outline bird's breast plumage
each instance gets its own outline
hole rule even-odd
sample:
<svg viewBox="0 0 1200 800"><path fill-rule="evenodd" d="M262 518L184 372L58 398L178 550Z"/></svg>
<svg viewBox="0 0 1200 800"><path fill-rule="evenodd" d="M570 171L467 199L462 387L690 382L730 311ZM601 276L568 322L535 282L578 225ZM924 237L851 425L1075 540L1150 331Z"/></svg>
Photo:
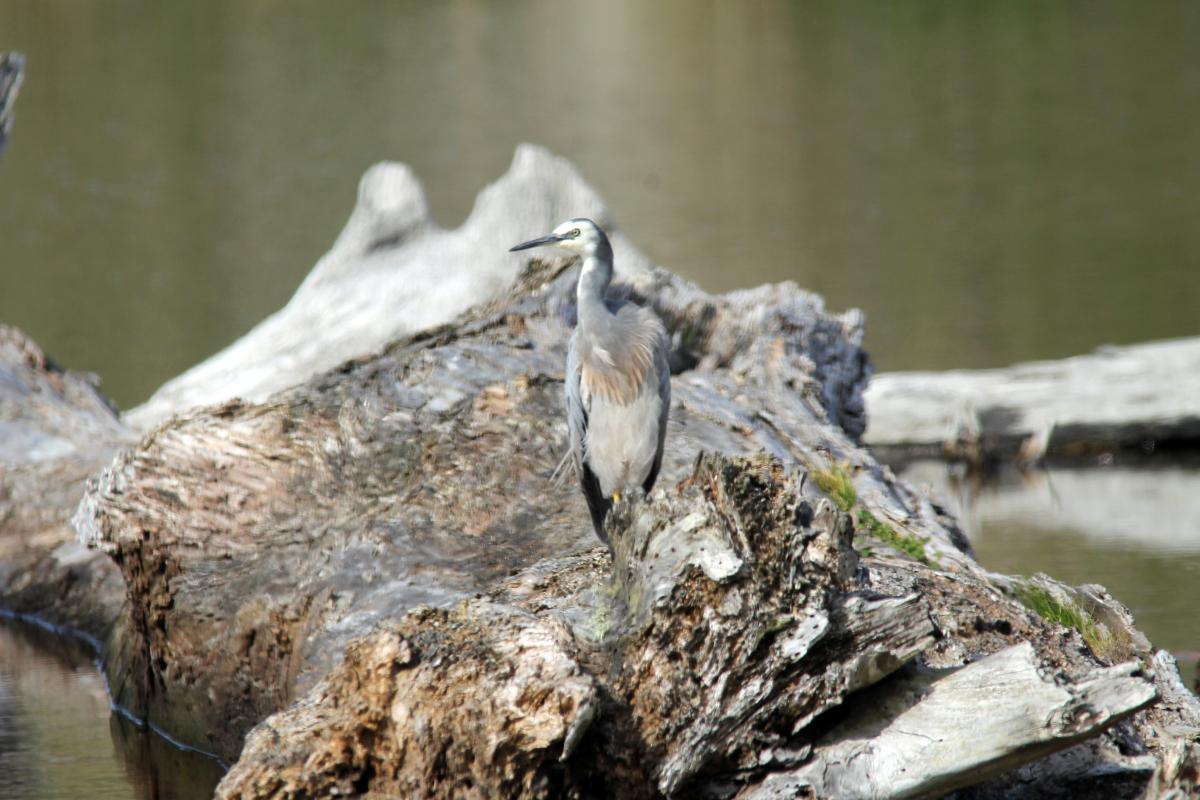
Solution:
<svg viewBox="0 0 1200 800"><path fill-rule="evenodd" d="M606 496L641 485L652 469L657 456L663 399L647 380L643 389L632 402L621 404L607 402L600 398L593 398L583 448L585 461L598 480L601 488Z"/></svg>

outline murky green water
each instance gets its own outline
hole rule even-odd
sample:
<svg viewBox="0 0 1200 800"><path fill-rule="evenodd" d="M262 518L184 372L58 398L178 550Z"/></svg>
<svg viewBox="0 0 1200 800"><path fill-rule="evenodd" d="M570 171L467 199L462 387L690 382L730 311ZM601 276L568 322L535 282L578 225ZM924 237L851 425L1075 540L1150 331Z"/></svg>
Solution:
<svg viewBox="0 0 1200 800"><path fill-rule="evenodd" d="M80 642L21 621L0 617L0 796L6 800L199 800L210 797L223 770L211 759L173 747L163 739L139 728L120 714L111 711L103 677L96 665L94 653Z"/></svg>
<svg viewBox="0 0 1200 800"><path fill-rule="evenodd" d="M363 168L380 159L407 160L425 180L432 208L445 226L458 225L480 187L504 172L518 141L539 142L572 159L602 192L633 239L664 264L716 290L790 278L825 294L832 308L862 306L870 317L870 349L881 369L983 366L1081 352L1097 345L1197 333L1200 279L1200 5L1192 2L924 3L513 2L357 3L226 1L187 3L2 0L0 46L28 51L29 69L9 149L0 161L0 319L20 325L67 365L97 372L123 408L143 400L157 385L225 345L283 303L341 228Z"/></svg>
<svg viewBox="0 0 1200 800"><path fill-rule="evenodd" d="M442 225L458 225L481 186L503 173L518 141L539 142L572 159L601 192L632 239L664 264L716 291L789 278L824 294L832 308L863 307L869 316L868 347L880 369L980 367L1083 352L1098 345L1197 334L1200 292L1200 5L1192 2L730 3L660 0L405 3L229 0L206 2L0 0L0 49L24 49L30 62L9 148L0 159L0 321L19 325L67 367L97 372L118 404L130 408L168 378L224 346L284 303L347 219L359 174L377 159L401 159L416 167ZM983 518L973 530L983 563L1008 572L1046 571L1071 582L1099 581L1132 606L1157 643L1181 651L1200 649L1200 627L1186 600L1195 596L1197 557L1131 536L1089 537L1090 526L1064 514ZM1177 500L1121 489L1129 506L1187 520ZM30 775L58 771L29 763Z"/></svg>

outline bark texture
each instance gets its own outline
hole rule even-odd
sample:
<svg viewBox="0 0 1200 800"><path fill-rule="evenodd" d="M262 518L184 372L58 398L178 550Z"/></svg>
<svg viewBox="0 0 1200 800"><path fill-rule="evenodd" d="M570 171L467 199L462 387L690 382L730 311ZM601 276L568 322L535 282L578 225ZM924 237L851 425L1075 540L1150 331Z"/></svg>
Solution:
<svg viewBox="0 0 1200 800"><path fill-rule="evenodd" d="M562 797L571 780L567 757L594 716L598 702L596 683L562 647L560 634L527 612L477 599L450 610L423 609L348 647L344 662L300 702L256 728L247 743L247 755L228 775L218 796L302 798L369 793L397 797L435 796L451 798Z"/></svg>
<svg viewBox="0 0 1200 800"><path fill-rule="evenodd" d="M795 771L775 774L739 796L748 800L794 797L805 792L841 798L921 797L980 782L981 777L1000 773L1044 753L1049 753L1094 734L1097 728L1116 722L1155 700L1155 690L1149 682L1135 678L1136 662L1100 670L1075 683L1063 687L1041 677L1032 645L1018 644L960 669L940 673L911 673L873 694L878 703L860 703L835 731L818 743L812 761Z"/></svg>
<svg viewBox="0 0 1200 800"><path fill-rule="evenodd" d="M1165 780L1186 781L1185 754L1172 742L1159 760L1150 754L1154 713L1194 737L1194 702L1171 709L1170 664L1151 673L1135 660L1104 668L1074 634L1040 620L980 576L955 576L877 559L858 562L848 518L773 458L704 457L674 491L619 504L607 525L617 547L611 561L600 551L541 562L495 587L486 599L467 601L450 611L423 610L350 646L347 660L303 700L254 729L241 759L220 785L220 797L309 797L343 791L354 796L795 797L899 798L936 795L991 779L1011 793L1013 769L1040 764L1052 778L1106 774L1111 797L1137 796L1160 766ZM510 696L537 698L568 690L544 736L528 738L494 710L497 675ZM545 642L551 655L528 656L524 672L491 656L483 673L441 650L447 625L457 632L453 652L467 659L502 642ZM412 683L440 688L415 722L407 700ZM527 782L517 785L496 753L520 754ZM465 743L483 764L456 754L450 743ZM526 712L542 731L544 703ZM509 619L539 631L536 635L511 632ZM529 675L554 677L540 689L529 686ZM429 772L431 752L451 767ZM357 749L340 743L346 738L373 743ZM423 653L406 644L425 636ZM406 755L418 740L422 757Z"/></svg>
<svg viewBox="0 0 1200 800"><path fill-rule="evenodd" d="M828 501L803 497L804 474L785 476L778 462L766 458L748 463L704 458L674 500L625 507L612 526L615 546L613 590L621 635L614 694L626 699L658 789L668 796L707 774L754 772L780 759L796 758L794 735L818 714L840 703L847 693L878 680L933 643L933 625L919 596L879 597L861 594L849 520Z"/></svg>

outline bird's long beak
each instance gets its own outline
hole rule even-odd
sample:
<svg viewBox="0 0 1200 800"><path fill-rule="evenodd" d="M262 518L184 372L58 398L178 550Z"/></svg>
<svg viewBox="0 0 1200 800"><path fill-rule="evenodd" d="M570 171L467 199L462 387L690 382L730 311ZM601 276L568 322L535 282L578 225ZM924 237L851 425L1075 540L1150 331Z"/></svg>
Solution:
<svg viewBox="0 0 1200 800"><path fill-rule="evenodd" d="M519 244L510 248L510 252L512 252L550 244L554 244L562 240L562 237L553 234L535 239Z"/></svg>

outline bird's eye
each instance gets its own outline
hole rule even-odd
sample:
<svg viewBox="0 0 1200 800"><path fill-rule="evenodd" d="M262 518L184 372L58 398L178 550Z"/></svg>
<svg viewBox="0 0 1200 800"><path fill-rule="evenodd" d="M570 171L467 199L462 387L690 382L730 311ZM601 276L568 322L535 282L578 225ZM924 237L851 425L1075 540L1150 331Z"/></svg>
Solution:
<svg viewBox="0 0 1200 800"><path fill-rule="evenodd" d="M578 229L574 229L570 232L570 236L573 238L577 238L580 234L580 230Z"/></svg>

